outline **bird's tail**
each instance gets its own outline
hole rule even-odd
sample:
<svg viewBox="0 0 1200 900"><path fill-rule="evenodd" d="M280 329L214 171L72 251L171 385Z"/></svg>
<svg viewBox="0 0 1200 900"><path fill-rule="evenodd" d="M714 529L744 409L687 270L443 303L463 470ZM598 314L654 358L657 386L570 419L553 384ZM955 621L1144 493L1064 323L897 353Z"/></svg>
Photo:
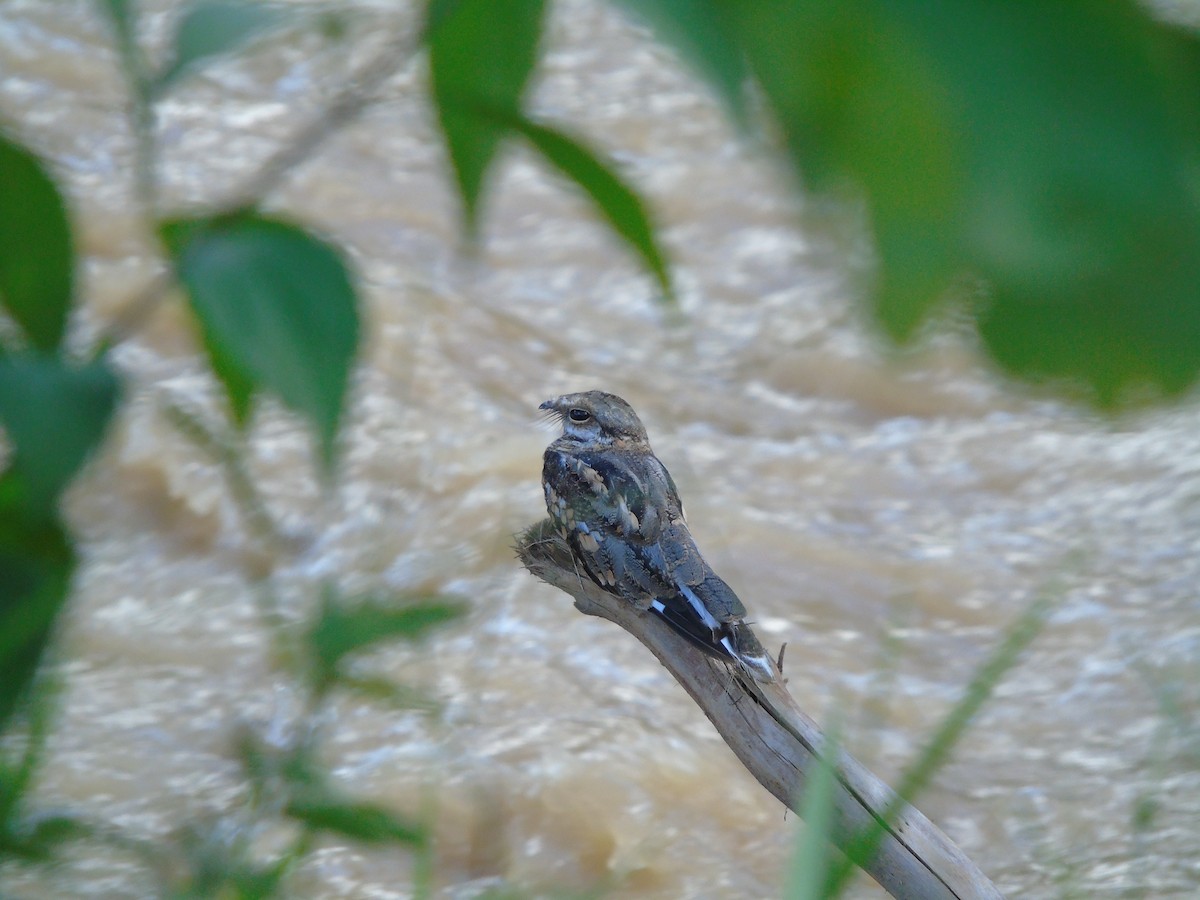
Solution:
<svg viewBox="0 0 1200 900"><path fill-rule="evenodd" d="M724 662L736 664L757 681L769 683L775 680L776 670L773 662L749 626L739 619L719 623L709 615L707 621L698 615L692 602L682 594L673 594L653 599L650 606L670 627L702 651Z"/></svg>
<svg viewBox="0 0 1200 900"><path fill-rule="evenodd" d="M741 667L757 681L765 683L775 682L778 672L776 665L747 624L740 622L729 626L731 634L721 639Z"/></svg>

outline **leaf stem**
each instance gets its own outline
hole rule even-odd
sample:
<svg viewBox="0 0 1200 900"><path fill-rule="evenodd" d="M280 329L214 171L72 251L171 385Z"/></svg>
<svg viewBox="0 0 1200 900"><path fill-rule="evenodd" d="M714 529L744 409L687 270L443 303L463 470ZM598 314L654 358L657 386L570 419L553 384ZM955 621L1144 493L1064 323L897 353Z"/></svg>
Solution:
<svg viewBox="0 0 1200 900"><path fill-rule="evenodd" d="M231 492L251 532L260 539L275 547L287 546L288 541L268 512L266 504L245 467L241 452L232 440L208 425L199 414L173 401L167 401L162 408L168 421L184 435L212 457L223 467Z"/></svg>

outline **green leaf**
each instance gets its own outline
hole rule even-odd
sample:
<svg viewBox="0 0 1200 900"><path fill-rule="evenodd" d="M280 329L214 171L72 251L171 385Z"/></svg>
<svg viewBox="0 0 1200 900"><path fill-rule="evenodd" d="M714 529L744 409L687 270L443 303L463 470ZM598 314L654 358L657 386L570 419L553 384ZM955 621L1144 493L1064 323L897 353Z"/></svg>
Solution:
<svg viewBox="0 0 1200 900"><path fill-rule="evenodd" d="M179 24L173 39L171 58L154 82L154 89L161 93L214 57L237 50L284 20L284 10L258 2L238 2L234 0L204 0L193 5L186 13Z"/></svg>
<svg viewBox="0 0 1200 900"><path fill-rule="evenodd" d="M100 441L117 402L119 386L116 376L103 359L81 367L72 367L59 358L28 353L0 358L0 420L16 450L8 474L13 486L19 485L27 503L40 508L50 507Z"/></svg>
<svg viewBox="0 0 1200 900"><path fill-rule="evenodd" d="M619 0L620 5L652 27L660 40L675 47L682 58L713 86L722 100L739 122L744 122L746 115L746 84L749 73L740 48L733 38L729 15L717 0Z"/></svg>
<svg viewBox="0 0 1200 900"><path fill-rule="evenodd" d="M256 383L253 377L240 367L226 347L210 333L206 330L204 336L205 347L213 371L225 388L233 420L239 428L244 429L248 424Z"/></svg>
<svg viewBox="0 0 1200 900"><path fill-rule="evenodd" d="M234 749L241 762L247 778L256 791L261 791L270 777L274 774L274 760L270 750L256 733L247 726L242 726L234 734Z"/></svg>
<svg viewBox="0 0 1200 900"><path fill-rule="evenodd" d="M357 840L369 843L396 842L408 845L421 845L426 839L426 832L420 825L406 821L391 812L372 804L342 800L329 795L320 794L315 796L294 796L286 807L286 814L316 830L333 832Z"/></svg>
<svg viewBox="0 0 1200 900"><path fill-rule="evenodd" d="M63 684L62 679L52 674L36 680L37 687L22 705L22 740L12 747L0 748L0 830L19 843L21 836L30 834L30 822L22 821L21 813L32 787L34 776L45 756L48 733ZM28 521L21 529L27 533L37 527ZM58 561L51 560L51 570L61 565Z"/></svg>
<svg viewBox="0 0 1200 900"><path fill-rule="evenodd" d="M27 822L17 822L8 830L0 832L0 854L22 859L31 862L47 862L54 858L62 845L93 836L95 829L82 820L66 816L46 816Z"/></svg>
<svg viewBox="0 0 1200 900"><path fill-rule="evenodd" d="M136 9L133 0L99 0L99 4L108 16L120 34L128 36L132 36L136 14Z"/></svg>
<svg viewBox="0 0 1200 900"><path fill-rule="evenodd" d="M0 732L4 731L9 720L26 694L53 631L54 624L66 600L75 563L75 557L65 531L55 518L29 514L27 508L13 501L11 493L5 492L0 505Z"/></svg>
<svg viewBox="0 0 1200 900"><path fill-rule="evenodd" d="M1008 370L1033 381L1054 380L1109 408L1185 391L1200 373L1200 194L1196 174L1200 157L1200 42L1195 34L1167 28L1133 4L1076 2L1045 4L970 4L917 19L947 79L957 87L969 129L970 175L964 199L964 246L974 267L990 284L989 300L976 311L987 350ZM953 48L941 43L953 33Z"/></svg>
<svg viewBox="0 0 1200 900"><path fill-rule="evenodd" d="M350 674L344 671L338 671L335 676L337 686L341 689L370 701L384 703L397 710L416 710L428 713L440 711L441 707L438 701L426 693L414 688L391 682L385 678Z"/></svg>
<svg viewBox="0 0 1200 900"><path fill-rule="evenodd" d="M866 190L876 231L880 263L876 312L885 329L897 340L909 337L965 263L959 247L961 191L965 166L957 109L917 32L899 19L890 5L872 0L817 0L807 3L767 0L737 7L737 26L751 63L780 124L797 171L813 189L830 191L849 179Z"/></svg>
<svg viewBox="0 0 1200 900"><path fill-rule="evenodd" d="M186 824L177 835L183 865L177 867L168 896L178 898L227 898L231 900L257 900L280 896L279 890L283 880L309 844L303 837L270 862L261 862L261 849L251 841L251 829L231 826L230 819L214 818ZM147 846L143 852L152 863L161 863L162 849Z"/></svg>
<svg viewBox="0 0 1200 900"><path fill-rule="evenodd" d="M657 243L654 230L642 199L607 166L580 143L555 129L533 122L519 114L508 120L512 128L526 137L543 156L589 195L599 211L615 230L642 259L653 275L667 298L674 298L673 290L665 257Z"/></svg>
<svg viewBox="0 0 1200 900"><path fill-rule="evenodd" d="M873 0L762 0L727 6L737 36L778 122L798 171L811 188L829 191L850 180L865 192L877 241L880 274L873 307L878 322L897 340L909 339L940 302L954 298L976 317L986 348L1002 366L1025 379L1066 383L1107 407L1183 392L1200 376L1200 96L1200 37L1163 25L1134 2L995 3L990 0L938 0L912 5ZM965 274L988 282L988 303L946 290Z"/></svg>
<svg viewBox="0 0 1200 900"><path fill-rule="evenodd" d="M265 794L273 783L286 785L289 792L302 793L307 796L315 796L326 791L327 774L317 758L317 748L311 740L303 740L291 747L279 748L271 746L249 728L241 728L235 737L235 750L252 785L259 794Z"/></svg>
<svg viewBox="0 0 1200 900"><path fill-rule="evenodd" d="M57 188L36 156L0 133L0 302L22 328L33 346L48 351L56 349L62 339L71 302L74 260L72 240L64 202Z"/></svg>
<svg viewBox="0 0 1200 900"><path fill-rule="evenodd" d="M522 96L535 66L543 14L544 0L446 0L430 3L427 12L426 34L429 46L433 96L463 201L467 228L473 234L478 222L480 203L487 173L505 133L505 127L493 117L481 114L480 107L515 115L520 109Z"/></svg>
<svg viewBox="0 0 1200 900"><path fill-rule="evenodd" d="M397 841L408 844L421 844L426 838L425 829L375 805L347 798L329 784L327 772L319 766L313 745L305 742L283 750L270 747L252 731L244 730L237 736L237 750L260 803L265 796L271 804L285 798L284 813L316 830L331 831L365 842Z"/></svg>
<svg viewBox="0 0 1200 900"><path fill-rule="evenodd" d="M232 868L230 875L230 881L236 892L235 896L242 900L263 900L284 895L279 892L285 877L296 861L290 856L286 855L270 865L256 865L251 862L244 863L240 866Z"/></svg>
<svg viewBox="0 0 1200 900"><path fill-rule="evenodd" d="M425 19L422 30L422 43L430 43L443 24L450 19L464 0L427 0Z"/></svg>
<svg viewBox="0 0 1200 900"><path fill-rule="evenodd" d="M347 604L339 600L331 589L326 589L320 613L308 633L307 642L315 664L315 686L318 691L328 688L339 677L338 670L346 656L368 648L383 640L395 639L418 640L432 630L465 614L465 605L443 598L431 598L404 603L375 599L360 600Z"/></svg>
<svg viewBox="0 0 1200 900"><path fill-rule="evenodd" d="M212 220L177 220L163 225L162 234L200 323L215 372L223 380L236 418L243 423L252 393L263 388L276 394L287 406L308 417L318 432L325 464L332 466L335 441L359 337L358 300L348 268L339 251L295 225L249 213Z"/></svg>

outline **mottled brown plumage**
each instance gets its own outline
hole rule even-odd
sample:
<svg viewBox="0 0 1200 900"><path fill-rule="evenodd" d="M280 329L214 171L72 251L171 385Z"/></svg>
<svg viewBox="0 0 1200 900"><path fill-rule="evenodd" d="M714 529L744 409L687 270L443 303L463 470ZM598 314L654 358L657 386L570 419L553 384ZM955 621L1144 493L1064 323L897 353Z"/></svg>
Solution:
<svg viewBox="0 0 1200 900"><path fill-rule="evenodd" d="M542 482L549 515L572 551L581 571L606 590L655 613L692 642L717 658L736 663L756 678L769 681L774 677L773 665L744 620L747 611L733 590L705 563L687 527L678 491L668 471L652 452L644 425L627 402L615 395L597 390L565 395L540 405L561 420L564 432L545 450Z"/></svg>

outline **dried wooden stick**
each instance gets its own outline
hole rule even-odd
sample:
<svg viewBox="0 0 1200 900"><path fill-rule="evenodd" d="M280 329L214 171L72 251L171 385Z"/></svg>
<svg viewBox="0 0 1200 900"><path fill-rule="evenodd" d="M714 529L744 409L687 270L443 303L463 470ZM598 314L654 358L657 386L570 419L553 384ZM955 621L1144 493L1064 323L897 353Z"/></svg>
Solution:
<svg viewBox="0 0 1200 900"><path fill-rule="evenodd" d="M639 639L675 677L712 722L725 741L755 778L786 806L797 811L806 782L816 772L825 739L816 723L799 708L780 680L763 685L712 660L651 614L605 591L578 573L568 548L547 519L527 530L518 540L516 551L530 573L572 596L579 611L613 621ZM889 827L876 855L864 868L890 895L901 900L994 900L1003 896L981 870L915 807L907 806ZM864 830L880 819L896 797L891 789L846 753L838 751L835 765L838 781L830 840L841 850Z"/></svg>

